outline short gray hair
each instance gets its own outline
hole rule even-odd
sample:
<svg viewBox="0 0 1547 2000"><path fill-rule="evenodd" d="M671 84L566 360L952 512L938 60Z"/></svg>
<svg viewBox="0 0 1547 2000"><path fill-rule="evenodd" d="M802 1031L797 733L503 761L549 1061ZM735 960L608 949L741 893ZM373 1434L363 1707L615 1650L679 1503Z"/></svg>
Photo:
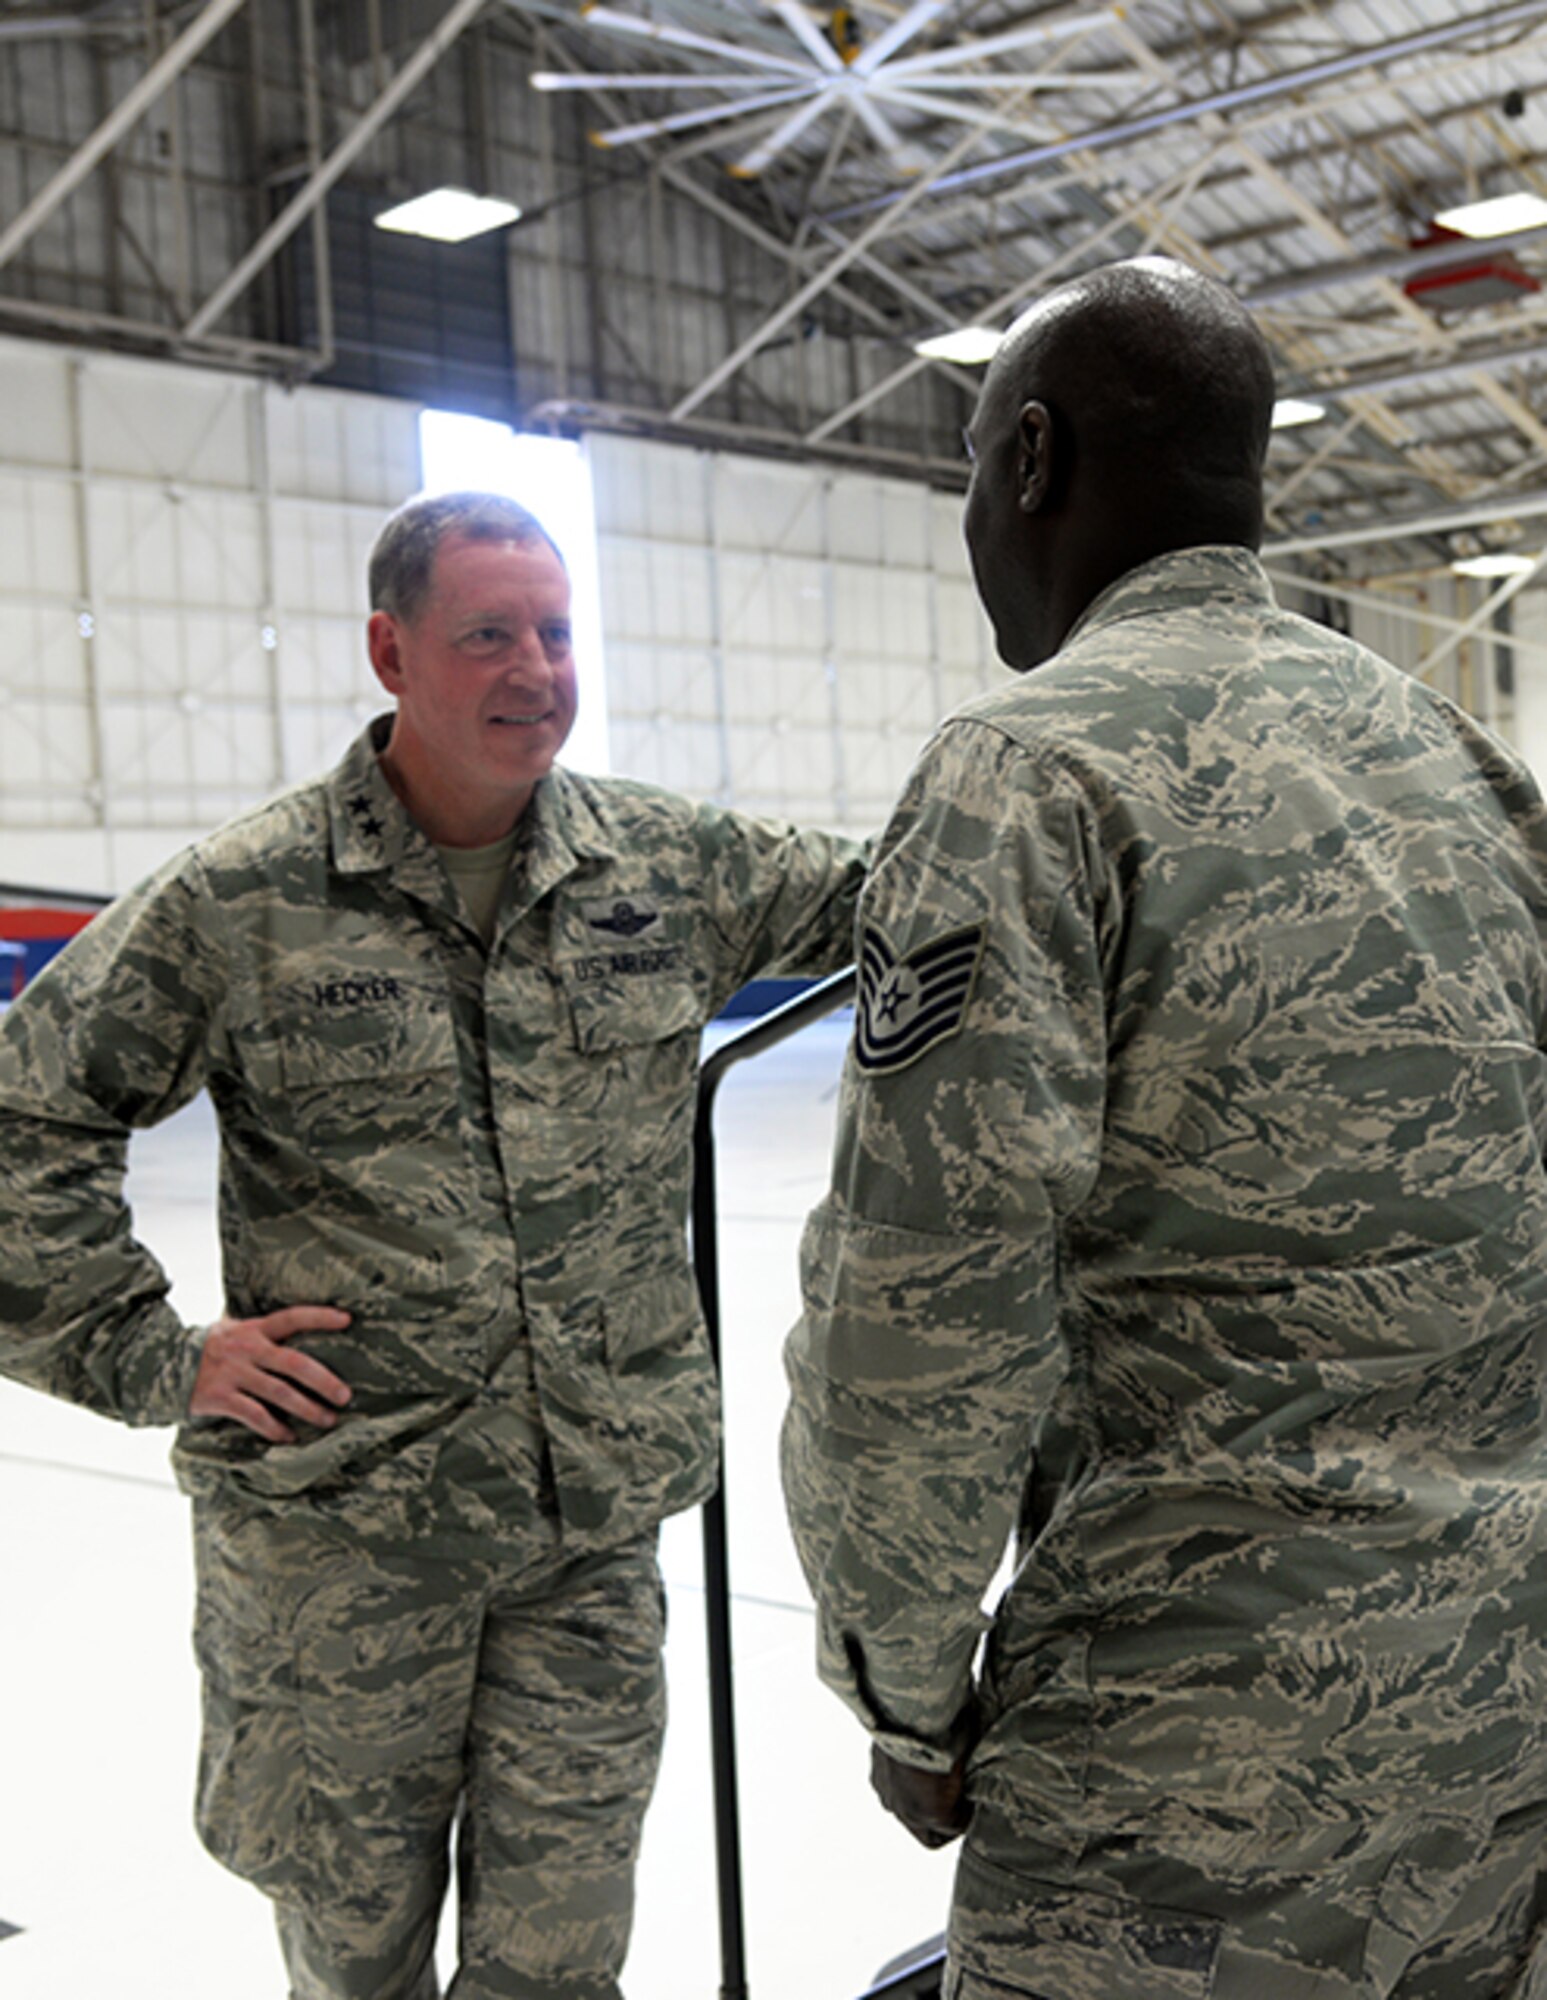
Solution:
<svg viewBox="0 0 1547 2000"><path fill-rule="evenodd" d="M561 552L539 520L519 503L498 494L467 491L412 499L390 517L379 534L369 559L368 584L371 607L411 624L417 617L429 592L435 556L442 542L452 536L481 541L543 542L563 564Z"/></svg>

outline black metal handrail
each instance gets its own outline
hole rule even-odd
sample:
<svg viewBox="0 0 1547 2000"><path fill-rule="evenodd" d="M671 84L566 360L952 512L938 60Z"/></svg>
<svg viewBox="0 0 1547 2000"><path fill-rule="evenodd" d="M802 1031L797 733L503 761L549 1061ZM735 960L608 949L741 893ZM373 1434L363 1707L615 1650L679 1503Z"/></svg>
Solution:
<svg viewBox="0 0 1547 2000"><path fill-rule="evenodd" d="M716 1492L702 1509L722 1974L721 2000L747 2000L744 1918L732 1676L727 1520L723 1449ZM716 1369L721 1367L718 1242L712 1113L719 1085L732 1067L771 1048L852 998L858 976L852 966L766 1014L717 1048L701 1065L695 1118L692 1241L694 1267Z"/></svg>
<svg viewBox="0 0 1547 2000"><path fill-rule="evenodd" d="M100 893L52 889L0 881L0 902L8 899L64 907L83 907L95 910L105 908L114 898Z"/></svg>

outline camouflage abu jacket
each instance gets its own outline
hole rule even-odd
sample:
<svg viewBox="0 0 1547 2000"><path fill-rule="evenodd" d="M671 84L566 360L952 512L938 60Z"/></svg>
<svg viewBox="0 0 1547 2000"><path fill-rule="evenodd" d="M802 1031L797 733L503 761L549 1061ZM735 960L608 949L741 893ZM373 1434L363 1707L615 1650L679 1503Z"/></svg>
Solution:
<svg viewBox="0 0 1547 2000"><path fill-rule="evenodd" d="M861 1002L845 1075L831 1193L807 1224L783 1458L790 1513L819 1608L822 1673L904 1760L944 1769L971 1696L981 1703L972 1795L1054 1834L1166 1829L1191 1850L1314 1852L1360 1815L1475 1785L1547 1798L1547 1178L1547 952L1547 821L1525 768L1461 712L1349 641L1278 610L1261 566L1243 549L1202 547L1146 564L1104 592L1051 663L960 711L928 745L883 839L861 910ZM1016 1564L973 1686L983 1596L1012 1532Z"/></svg>
<svg viewBox="0 0 1547 2000"><path fill-rule="evenodd" d="M349 1381L355 1399L336 1430L274 1447L226 1420L184 1424L173 1457L185 1488L273 1506L305 1500L380 1534L516 1535L534 1507L584 1535L623 1536L702 1496L713 1480L718 1400L683 1241L699 1031L738 986L769 968L824 972L849 962L861 864L856 845L717 810L642 785L555 773L536 792L487 957L439 861L385 783L368 731L337 770L226 826L97 919L0 1023L0 1369L19 1380L134 1423L175 1423L187 1411L199 1341L166 1303L166 1275L134 1237L120 1191L129 1129L157 1123L207 1085L221 1126L220 1225L228 1312L242 1317L313 1301L350 1310L349 1329L300 1342Z"/></svg>

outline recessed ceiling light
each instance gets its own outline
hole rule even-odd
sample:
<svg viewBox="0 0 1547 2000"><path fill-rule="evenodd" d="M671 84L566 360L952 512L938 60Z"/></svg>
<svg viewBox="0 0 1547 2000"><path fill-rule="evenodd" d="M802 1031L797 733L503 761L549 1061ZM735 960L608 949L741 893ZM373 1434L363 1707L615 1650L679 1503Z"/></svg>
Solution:
<svg viewBox="0 0 1547 2000"><path fill-rule="evenodd" d="M1432 220L1440 226L1473 239L1488 239L1547 224L1547 201L1532 192L1518 191L1509 194L1457 206L1437 213Z"/></svg>
<svg viewBox="0 0 1547 2000"><path fill-rule="evenodd" d="M1275 402L1270 426L1275 430L1297 427L1321 420L1327 415L1325 405L1288 396Z"/></svg>
<svg viewBox="0 0 1547 2000"><path fill-rule="evenodd" d="M970 365L981 365L991 360L1002 341L1002 334L990 328L975 325L960 328L916 342L914 350L922 358L949 361Z"/></svg>
<svg viewBox="0 0 1547 2000"><path fill-rule="evenodd" d="M1486 579L1500 579L1525 574L1536 568L1538 559L1523 554L1498 551L1486 553L1454 561L1450 567L1455 574L1466 577Z"/></svg>
<svg viewBox="0 0 1547 2000"><path fill-rule="evenodd" d="M447 186L439 188L380 213L373 218L376 226L390 231L421 236L444 242L460 242L517 220L522 212L517 205L504 200L479 196L467 190Z"/></svg>

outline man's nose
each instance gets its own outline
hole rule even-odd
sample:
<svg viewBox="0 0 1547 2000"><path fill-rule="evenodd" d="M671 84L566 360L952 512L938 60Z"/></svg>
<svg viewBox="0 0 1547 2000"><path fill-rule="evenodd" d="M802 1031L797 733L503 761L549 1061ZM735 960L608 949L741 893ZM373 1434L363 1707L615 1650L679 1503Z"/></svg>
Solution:
<svg viewBox="0 0 1547 2000"><path fill-rule="evenodd" d="M551 677L551 662L540 632L534 626L519 633L511 658L509 672L527 682L538 676L544 685Z"/></svg>

